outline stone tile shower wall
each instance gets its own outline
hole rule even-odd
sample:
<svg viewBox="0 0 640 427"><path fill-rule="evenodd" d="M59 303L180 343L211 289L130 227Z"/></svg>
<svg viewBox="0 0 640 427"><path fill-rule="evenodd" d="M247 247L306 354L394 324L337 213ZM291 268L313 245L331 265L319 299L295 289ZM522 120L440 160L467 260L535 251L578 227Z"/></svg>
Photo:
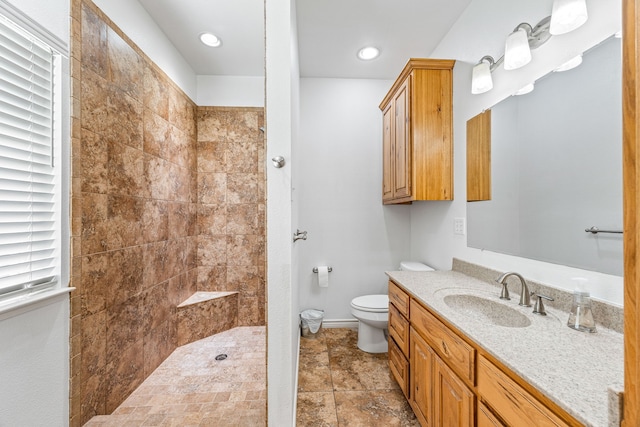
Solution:
<svg viewBox="0 0 640 427"><path fill-rule="evenodd" d="M70 426L80 426L97 414L108 414L116 408L177 346L177 305L198 290L238 290L240 325L264 325L264 166L264 142L258 127L262 125L264 110L199 108L89 0L72 0L72 191L71 198L72 270L71 333ZM207 138L201 142L197 137L197 124L204 121ZM206 158L216 163L215 169L207 169ZM211 145L216 147L212 156L207 150Z"/></svg>
<svg viewBox="0 0 640 427"><path fill-rule="evenodd" d="M198 219L198 291L238 291L238 326L256 326L265 324L265 235L265 184L264 137L259 128L263 126L264 117L263 108L237 108L199 107L197 116Z"/></svg>
<svg viewBox="0 0 640 427"><path fill-rule="evenodd" d="M75 2L74 6L73 93L79 102L74 105L72 163L73 285L77 287L72 303L72 341L71 416L73 425L82 424L96 414L110 413L176 348L176 305L196 291L197 275L197 214L195 105L131 44L92 4Z"/></svg>

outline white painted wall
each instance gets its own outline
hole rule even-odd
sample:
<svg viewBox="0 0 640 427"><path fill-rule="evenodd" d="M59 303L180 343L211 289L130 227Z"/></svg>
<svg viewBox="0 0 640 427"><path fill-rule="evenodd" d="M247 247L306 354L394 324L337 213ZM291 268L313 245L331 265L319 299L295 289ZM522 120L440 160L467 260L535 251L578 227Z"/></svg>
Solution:
<svg viewBox="0 0 640 427"><path fill-rule="evenodd" d="M68 425L69 409L68 401L69 365L69 295L65 293L54 298L29 307L28 310L19 310L0 316L0 364L2 368L0 372L0 426L60 427Z"/></svg>
<svg viewBox="0 0 640 427"><path fill-rule="evenodd" d="M264 107L265 103L265 77L243 76L213 76L197 75L197 105L202 106L254 107Z"/></svg>
<svg viewBox="0 0 640 427"><path fill-rule="evenodd" d="M295 23L295 0L266 0L266 119L267 159L283 155L287 164L281 169L272 168L271 161L267 160L267 259L268 263L267 314L267 328L268 424L275 426L295 426L294 414L295 410L298 342L299 338L297 318L298 314L297 291L292 280L292 147L296 139L298 99L298 65Z"/></svg>
<svg viewBox="0 0 640 427"><path fill-rule="evenodd" d="M494 90L481 95L470 95L471 67L483 56L488 54L497 59L503 54L505 37L519 22L528 22L534 25L551 11L552 0L531 1L525 0L474 0L433 53L432 57L453 58L458 60L454 70L454 172L455 191L453 202L427 202L415 203L411 208L411 251L413 258L423 259L438 269L450 269L452 257L456 257L499 270L516 270L525 276L556 287L573 290L571 278L580 275L589 279L592 295L597 298L622 305L623 287L621 278L587 271L469 248L466 243L466 236L453 235L453 218L466 217L466 121L472 117L503 99L527 83L544 75L570 58L603 40L621 28L621 6L618 0L587 0L589 19L584 26L569 34L553 37L545 45L533 51L533 62L518 70L504 71L501 66L493 73Z"/></svg>
<svg viewBox="0 0 640 427"><path fill-rule="evenodd" d="M0 315L0 403L0 426L68 426L69 408L69 304L68 292L36 304ZM53 0L46 2L39 0L11 0L7 2L42 26L65 44L69 41L69 2L64 0ZM64 68L68 78L68 69L65 63Z"/></svg>
<svg viewBox="0 0 640 427"><path fill-rule="evenodd" d="M193 70L183 57L173 45L151 17L138 1L124 0L94 0L95 4L155 63L193 100L197 100L197 82L196 75Z"/></svg>
<svg viewBox="0 0 640 427"><path fill-rule="evenodd" d="M379 80L302 78L301 83L300 128L300 141L297 147L296 161L302 173L296 181L299 205L299 229L308 231L308 240L295 243L300 250L299 263L300 270L296 285L299 289L301 309L315 308L325 310L325 320L353 320L350 311L350 301L358 295L387 293L387 279L383 271L397 269L399 262L409 256L410 242L410 211L408 206L383 206L381 200L382 166L382 117L378 106L394 81ZM320 288L312 269L320 265L332 266L333 270L329 275L329 288Z"/></svg>

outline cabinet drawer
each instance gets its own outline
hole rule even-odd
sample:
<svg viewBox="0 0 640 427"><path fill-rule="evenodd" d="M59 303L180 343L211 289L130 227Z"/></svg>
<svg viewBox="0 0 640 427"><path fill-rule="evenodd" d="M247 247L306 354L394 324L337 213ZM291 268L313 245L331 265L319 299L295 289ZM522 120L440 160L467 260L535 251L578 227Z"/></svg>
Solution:
<svg viewBox="0 0 640 427"><path fill-rule="evenodd" d="M480 355L478 363L478 385L477 389L480 396L508 425L518 426L545 427L569 426L567 424L545 407L534 397L484 357Z"/></svg>
<svg viewBox="0 0 640 427"><path fill-rule="evenodd" d="M389 342L389 362L390 370L393 376L398 383L402 391L408 400L409 397L409 364L407 359L392 339Z"/></svg>
<svg viewBox="0 0 640 427"><path fill-rule="evenodd" d="M409 323L404 316L401 315L394 305L390 304L389 309L389 321L388 326L389 333L404 355L408 358L409 342Z"/></svg>
<svg viewBox="0 0 640 427"><path fill-rule="evenodd" d="M475 363L475 349L462 340L452 331L424 308L416 302L412 300L410 309L411 313L411 322L413 326L431 345L441 358L464 379L469 381L471 385L474 383Z"/></svg>
<svg viewBox="0 0 640 427"><path fill-rule="evenodd" d="M389 300L405 318L409 318L409 303L410 299L408 294L401 289L393 282L389 281Z"/></svg>
<svg viewBox="0 0 640 427"><path fill-rule="evenodd" d="M477 417L477 427L507 427L490 411L483 403L479 402L478 404Z"/></svg>

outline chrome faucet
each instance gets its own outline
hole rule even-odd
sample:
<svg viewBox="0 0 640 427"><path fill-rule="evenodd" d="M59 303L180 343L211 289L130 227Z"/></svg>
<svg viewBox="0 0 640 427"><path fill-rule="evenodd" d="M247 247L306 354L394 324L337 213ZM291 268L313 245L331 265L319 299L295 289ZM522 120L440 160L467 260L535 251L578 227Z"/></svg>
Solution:
<svg viewBox="0 0 640 427"><path fill-rule="evenodd" d="M506 280L509 276L514 276L520 279L521 285L521 293L520 298L519 305L527 307L531 307L530 296L530 292L527 284L524 278L519 274L515 272L506 272L496 279L496 282L503 286L501 292L500 299L510 299Z"/></svg>

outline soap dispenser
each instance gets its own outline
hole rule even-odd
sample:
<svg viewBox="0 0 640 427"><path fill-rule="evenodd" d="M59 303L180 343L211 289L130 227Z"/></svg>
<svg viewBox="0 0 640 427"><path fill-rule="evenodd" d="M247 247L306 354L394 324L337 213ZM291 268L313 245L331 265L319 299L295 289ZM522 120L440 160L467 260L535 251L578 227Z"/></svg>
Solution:
<svg viewBox="0 0 640 427"><path fill-rule="evenodd" d="M573 296L573 302L569 317L567 324L569 327L582 332L596 333L596 328L591 308L591 303L590 294L586 288L587 279L580 277L572 278L576 286Z"/></svg>

